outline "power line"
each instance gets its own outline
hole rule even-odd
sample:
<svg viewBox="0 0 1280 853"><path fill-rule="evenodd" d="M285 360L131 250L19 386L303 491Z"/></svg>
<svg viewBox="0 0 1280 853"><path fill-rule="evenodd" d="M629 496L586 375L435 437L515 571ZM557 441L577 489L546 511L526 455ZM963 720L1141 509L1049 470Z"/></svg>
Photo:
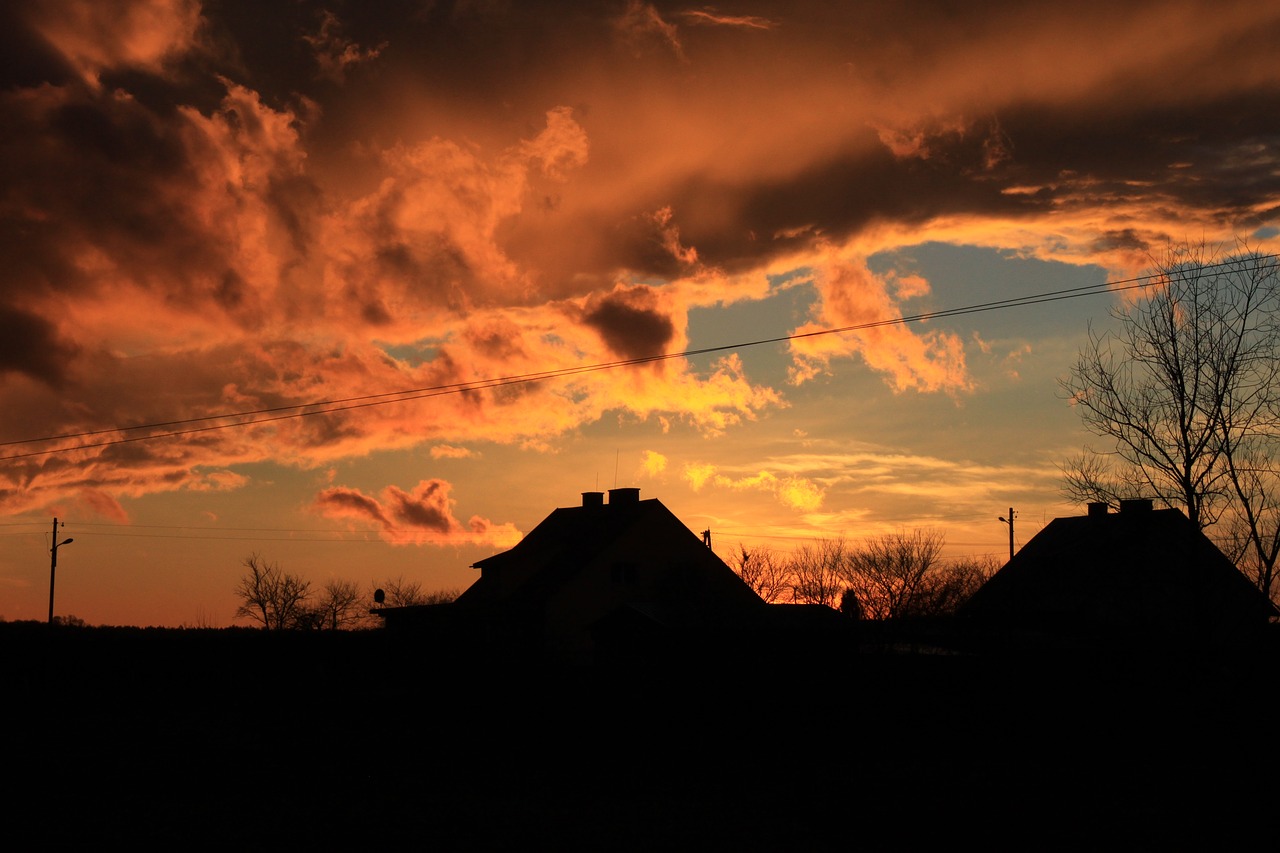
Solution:
<svg viewBox="0 0 1280 853"><path fill-rule="evenodd" d="M381 532L375 529L360 529L354 530L334 528L311 528L249 527L202 525L181 525L129 524L128 527L139 529L179 530L233 531L242 532L276 532L299 533L345 533L376 534ZM76 522L77 528L84 527L102 527L117 528L123 525L110 522Z"/></svg>
<svg viewBox="0 0 1280 853"><path fill-rule="evenodd" d="M119 537L138 538L218 541L308 542L367 544L380 544L385 540L362 538L338 538L338 536L346 536L345 532L337 532L335 537L310 537L228 536L149 533L101 532L92 532L85 534L78 534L78 537L88 540L96 537L115 538Z"/></svg>
<svg viewBox="0 0 1280 853"><path fill-rule="evenodd" d="M1165 273L1149 273L1136 277L998 300L966 306L750 341L537 372L285 406L273 407L121 427L115 427L0 442L0 447L42 443L199 424L207 425L136 435L126 435L106 440L0 456L0 461L6 461L254 425L434 397L536 382L726 351L953 317L1130 290L1145 287ZM1197 268L1208 271L1225 266L1239 266L1238 261L1224 261ZM1252 261L1275 260L1280 254L1256 255ZM211 423L235 418L243 419L225 423Z"/></svg>

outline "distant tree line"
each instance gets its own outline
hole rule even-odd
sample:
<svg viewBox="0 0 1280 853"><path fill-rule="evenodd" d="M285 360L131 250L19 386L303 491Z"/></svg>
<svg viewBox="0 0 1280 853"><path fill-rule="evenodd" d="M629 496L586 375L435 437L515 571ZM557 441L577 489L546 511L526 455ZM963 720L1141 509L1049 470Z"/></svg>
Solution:
<svg viewBox="0 0 1280 853"><path fill-rule="evenodd" d="M363 589L354 580L330 579L320 588L301 576L287 572L278 564L255 553L243 559L244 572L235 591L240 602L234 618L245 618L267 630L352 630L373 627L381 623L370 611L376 606L396 607L450 602L461 593L457 589L427 591L417 582L398 577ZM378 590L383 593L381 604L374 601Z"/></svg>
<svg viewBox="0 0 1280 853"><path fill-rule="evenodd" d="M999 567L996 558L982 556L945 560L941 555L945 539L939 531L918 529L884 534L854 543L842 538L817 539L788 553L764 547L751 548L741 545L731 559L732 567L764 601L824 604L858 618L880 620L953 614Z"/></svg>

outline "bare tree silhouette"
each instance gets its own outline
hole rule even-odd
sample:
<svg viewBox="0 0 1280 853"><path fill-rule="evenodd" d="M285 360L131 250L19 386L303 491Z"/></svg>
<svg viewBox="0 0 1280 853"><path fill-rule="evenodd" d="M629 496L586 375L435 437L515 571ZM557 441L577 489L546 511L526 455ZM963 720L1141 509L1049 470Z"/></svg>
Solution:
<svg viewBox="0 0 1280 853"><path fill-rule="evenodd" d="M782 555L767 547L760 547L749 549L741 543L737 552L731 556L731 566L739 575L764 601L773 603L784 599L792 587L793 580L788 562Z"/></svg>
<svg viewBox="0 0 1280 853"><path fill-rule="evenodd" d="M311 609L315 615L318 628L336 630L356 628L368 623L368 609L359 585L354 581L338 579L330 579L325 585L318 601Z"/></svg>
<svg viewBox="0 0 1280 853"><path fill-rule="evenodd" d="M868 539L848 552L842 566L841 575L848 589L852 591L860 605L863 618L876 620L897 618L910 615L923 615L924 603L930 599L933 576L939 564L945 537L938 531L917 529L910 532L902 531Z"/></svg>
<svg viewBox="0 0 1280 853"><path fill-rule="evenodd" d="M818 540L801 546L792 553L789 564L795 601L837 607L845 587L843 579L846 569L848 546L843 538Z"/></svg>
<svg viewBox="0 0 1280 853"><path fill-rule="evenodd" d="M1275 258L1258 253L1242 243L1228 257L1202 244L1171 247L1155 266L1158 278L1145 297L1112 313L1118 327L1101 335L1093 331L1063 387L1089 431L1107 440L1109 446L1064 462L1065 494L1079 501L1103 501L1115 505L1123 498L1154 497L1171 506L1180 506L1201 529L1226 521L1218 540L1263 592L1272 595L1275 563L1280 552L1280 276Z"/></svg>
<svg viewBox="0 0 1280 853"><path fill-rule="evenodd" d="M306 604L310 594L310 582L282 570L278 563L270 562L254 552L242 561L245 570L235 594L242 600L234 616L247 618L259 624L266 630L282 630L296 628L306 619Z"/></svg>

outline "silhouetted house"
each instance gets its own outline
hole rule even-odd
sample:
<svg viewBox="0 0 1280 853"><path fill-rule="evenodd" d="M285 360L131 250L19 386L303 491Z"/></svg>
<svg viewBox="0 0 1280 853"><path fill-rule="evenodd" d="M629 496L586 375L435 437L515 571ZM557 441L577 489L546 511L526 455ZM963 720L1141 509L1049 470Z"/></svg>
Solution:
<svg viewBox="0 0 1280 853"><path fill-rule="evenodd" d="M510 550L476 562L481 576L451 605L448 620L463 625L475 642L489 648L544 651L568 659L644 654L710 641L753 624L767 606L713 551L658 500L640 500L638 488L610 489L608 504L602 492L584 492L582 506L556 509ZM414 614L386 612L388 629L411 623Z"/></svg>
<svg viewBox="0 0 1280 853"><path fill-rule="evenodd" d="M1120 513L1108 513L1106 504L1091 504L1087 516L1055 519L1036 535L961 608L960 614L984 636L1071 646L1127 645L1222 646L1254 637L1278 613L1275 607L1181 511L1174 509L1153 510L1150 500L1123 501Z"/></svg>

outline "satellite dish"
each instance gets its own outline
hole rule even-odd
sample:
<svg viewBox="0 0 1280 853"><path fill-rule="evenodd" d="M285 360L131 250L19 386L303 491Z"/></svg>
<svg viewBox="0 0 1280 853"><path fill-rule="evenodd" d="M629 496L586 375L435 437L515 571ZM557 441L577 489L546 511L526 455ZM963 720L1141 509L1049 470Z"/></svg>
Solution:
<svg viewBox="0 0 1280 853"><path fill-rule="evenodd" d="M383 589L379 588L374 591L374 599L375 603L379 604L383 604L385 601L385 593Z"/></svg>

